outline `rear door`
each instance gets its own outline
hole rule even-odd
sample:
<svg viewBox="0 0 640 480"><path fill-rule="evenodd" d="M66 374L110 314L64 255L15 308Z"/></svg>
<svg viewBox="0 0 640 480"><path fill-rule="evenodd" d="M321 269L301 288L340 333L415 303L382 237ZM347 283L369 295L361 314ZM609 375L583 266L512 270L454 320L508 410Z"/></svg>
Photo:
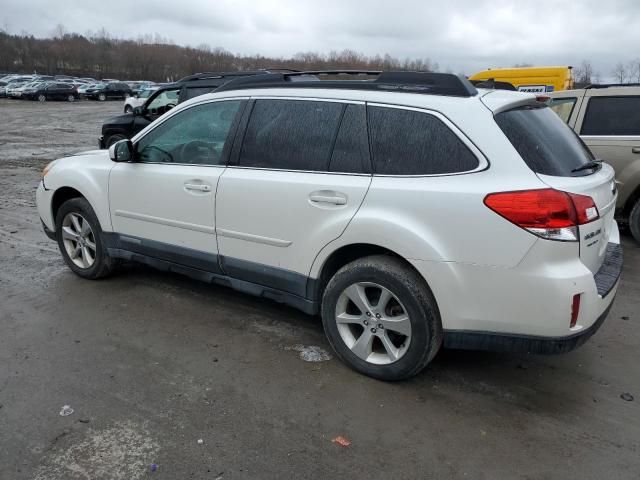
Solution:
<svg viewBox="0 0 640 480"><path fill-rule="evenodd" d="M599 217L579 227L580 257L585 266L595 273L603 263L608 242L620 243L614 221L615 203L618 194L615 185L613 168L606 164L592 168L586 166L594 160L594 156L574 132L549 108L533 107L522 107L499 113L495 117L498 124L527 164L543 182L555 189L591 197L597 208ZM588 218L595 217L595 212L591 211L585 212Z"/></svg>
<svg viewBox="0 0 640 480"><path fill-rule="evenodd" d="M371 181L367 142L365 109L363 104L323 100L258 98L244 120L245 130L242 139L236 139L234 158L220 179L216 201L216 228L222 268L231 276L303 296L306 291L306 280L315 257L324 246L341 235L363 201Z"/></svg>
<svg viewBox="0 0 640 480"><path fill-rule="evenodd" d="M623 207L627 200L640 184L640 89L635 89L636 95L629 95L631 88L614 88L589 90L580 116L576 125L576 130L595 155L608 163L614 168L620 192L620 207Z"/></svg>

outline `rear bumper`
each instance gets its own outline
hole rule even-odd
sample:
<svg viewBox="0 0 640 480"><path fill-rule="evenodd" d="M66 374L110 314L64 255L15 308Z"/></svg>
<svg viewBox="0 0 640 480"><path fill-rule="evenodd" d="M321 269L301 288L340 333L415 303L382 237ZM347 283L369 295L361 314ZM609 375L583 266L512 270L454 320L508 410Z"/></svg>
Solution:
<svg viewBox="0 0 640 480"><path fill-rule="evenodd" d="M480 350L500 352L543 354L559 354L569 352L584 344L603 324L613 304L613 301L591 326L577 333L563 337L546 337L466 331L445 331L443 344L444 348L459 349Z"/></svg>

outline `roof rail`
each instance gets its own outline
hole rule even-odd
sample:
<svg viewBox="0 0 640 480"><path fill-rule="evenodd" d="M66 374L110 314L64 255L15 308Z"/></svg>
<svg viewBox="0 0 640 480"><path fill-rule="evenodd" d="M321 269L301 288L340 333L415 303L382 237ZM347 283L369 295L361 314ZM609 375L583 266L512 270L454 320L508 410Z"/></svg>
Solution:
<svg viewBox="0 0 640 480"><path fill-rule="evenodd" d="M640 83L612 83L608 84L590 84L584 87L586 89L596 89L600 88L617 87L636 87L640 86Z"/></svg>
<svg viewBox="0 0 640 480"><path fill-rule="evenodd" d="M467 97L477 95L477 89L463 76L443 73L394 71L348 70L322 70L320 71L305 71L289 73L267 73L260 75L246 76L230 80L215 90L216 92L243 89L268 88L323 88L359 90L393 91L398 92ZM321 77L348 76L353 78L347 80L334 78L321 80Z"/></svg>

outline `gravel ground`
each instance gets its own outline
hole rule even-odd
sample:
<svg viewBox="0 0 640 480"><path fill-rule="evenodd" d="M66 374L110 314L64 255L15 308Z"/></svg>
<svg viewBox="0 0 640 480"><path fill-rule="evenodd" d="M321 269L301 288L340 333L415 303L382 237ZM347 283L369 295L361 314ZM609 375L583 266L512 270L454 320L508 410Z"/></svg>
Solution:
<svg viewBox="0 0 640 480"><path fill-rule="evenodd" d="M640 479L640 248L625 236L625 268L617 300L603 328L583 347L567 355L547 357L443 350L426 370L412 381L390 384L359 376L325 354L330 351L318 320L272 302L133 265L111 278L93 282L78 278L65 267L54 243L41 232L33 197L43 163L66 153L95 148L102 119L120 112L122 102L36 103L0 99L0 479L174 479L307 478ZM58 414L66 404L75 411L69 417ZM331 441L340 435L352 443L347 446Z"/></svg>

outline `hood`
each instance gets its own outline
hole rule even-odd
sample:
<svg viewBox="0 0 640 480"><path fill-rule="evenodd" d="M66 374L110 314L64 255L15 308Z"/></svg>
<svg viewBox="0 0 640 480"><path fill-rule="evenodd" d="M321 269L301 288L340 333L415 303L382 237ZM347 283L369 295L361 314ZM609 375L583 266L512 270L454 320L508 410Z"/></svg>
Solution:
<svg viewBox="0 0 640 480"><path fill-rule="evenodd" d="M96 150L92 150L84 151L72 154L71 157L82 156L92 156L105 153L105 150L101 150L100 149Z"/></svg>
<svg viewBox="0 0 640 480"><path fill-rule="evenodd" d="M132 113L120 115L106 119L103 123L103 132L105 128L111 128L120 126L128 128L131 124L133 120L134 116Z"/></svg>

